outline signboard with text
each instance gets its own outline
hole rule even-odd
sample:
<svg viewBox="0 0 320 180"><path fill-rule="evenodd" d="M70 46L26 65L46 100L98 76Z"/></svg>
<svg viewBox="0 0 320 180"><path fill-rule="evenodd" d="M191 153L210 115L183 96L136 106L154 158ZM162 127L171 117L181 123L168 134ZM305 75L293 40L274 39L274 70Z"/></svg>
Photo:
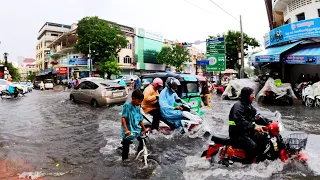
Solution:
<svg viewBox="0 0 320 180"><path fill-rule="evenodd" d="M207 55L206 58L209 62L209 63L206 67L206 71L209 72L216 72L225 71L226 69L226 57L225 38L223 37L219 37L221 38L211 39L207 39L206 42Z"/></svg>
<svg viewBox="0 0 320 180"><path fill-rule="evenodd" d="M320 18L314 18L316 19L311 19L300 21L290 24L284 25L274 29L267 33L266 34L264 38L265 47L268 47L277 44L289 41L307 38L314 37L319 37L320 35Z"/></svg>
<svg viewBox="0 0 320 180"><path fill-rule="evenodd" d="M284 63L289 64L312 64L317 65L315 64L320 64L320 56L286 56L284 60Z"/></svg>

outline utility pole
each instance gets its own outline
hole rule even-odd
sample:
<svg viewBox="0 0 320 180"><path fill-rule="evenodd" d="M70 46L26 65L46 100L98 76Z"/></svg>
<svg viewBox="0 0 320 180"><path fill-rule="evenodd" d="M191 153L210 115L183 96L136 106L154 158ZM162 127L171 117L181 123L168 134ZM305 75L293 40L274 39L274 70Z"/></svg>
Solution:
<svg viewBox="0 0 320 180"><path fill-rule="evenodd" d="M91 46L90 48L91 44L89 41L89 52L88 56L89 60L88 58L89 64L89 77L93 76L92 75L92 66L91 53Z"/></svg>
<svg viewBox="0 0 320 180"><path fill-rule="evenodd" d="M240 23L241 39L241 73L240 78L244 78L244 38L242 24L242 17L240 14Z"/></svg>

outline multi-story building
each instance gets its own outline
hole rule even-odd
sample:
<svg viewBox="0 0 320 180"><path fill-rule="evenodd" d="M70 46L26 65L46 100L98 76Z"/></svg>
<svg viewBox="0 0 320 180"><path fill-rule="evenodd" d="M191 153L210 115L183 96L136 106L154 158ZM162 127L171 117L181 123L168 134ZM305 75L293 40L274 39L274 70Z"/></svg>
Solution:
<svg viewBox="0 0 320 180"><path fill-rule="evenodd" d="M64 33L55 40L47 47L51 49L51 52L55 54L51 59L51 64L53 64L53 73L62 78L75 77L89 77L88 59L85 55L75 51L74 46L78 39L78 35L77 37L76 32L77 25L73 24L68 32ZM127 47L123 48L119 53L117 57L119 65L121 69L121 75L128 74L133 74L135 67L134 44L134 29L130 27L118 24L113 22L108 22L112 25L118 25L125 34L128 41ZM92 72L98 70L93 66ZM67 77L68 72L69 72L69 76ZM65 70L67 67L67 71Z"/></svg>
<svg viewBox="0 0 320 180"><path fill-rule="evenodd" d="M19 66L19 70L20 72L21 78L25 80L26 79L28 75L34 74L34 76L37 71L35 62L37 61L33 58L24 58L23 63Z"/></svg>
<svg viewBox="0 0 320 180"><path fill-rule="evenodd" d="M59 24L57 23L46 22L40 29L38 33L38 37L37 38L38 42L36 46L36 64L39 71L43 71L42 74L46 72L45 70L49 68L50 66L49 62L50 58L50 48L46 47L53 42L58 37L65 32L70 31L71 27L70 25Z"/></svg>
<svg viewBox="0 0 320 180"><path fill-rule="evenodd" d="M301 74L310 74L310 76L314 76L318 72L320 72L320 20L320 0L265 0L269 20L270 30L264 37L266 50L253 55L254 61L256 64L263 65L269 63L269 67L273 68L273 71L277 71L281 74L284 81L291 82L296 82Z"/></svg>

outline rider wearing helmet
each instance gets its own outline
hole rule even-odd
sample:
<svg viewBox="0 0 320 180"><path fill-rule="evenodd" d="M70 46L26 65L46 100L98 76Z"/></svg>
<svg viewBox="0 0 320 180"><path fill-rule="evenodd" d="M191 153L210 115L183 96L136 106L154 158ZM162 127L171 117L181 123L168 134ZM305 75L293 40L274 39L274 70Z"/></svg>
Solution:
<svg viewBox="0 0 320 180"><path fill-rule="evenodd" d="M182 114L182 108L179 106L175 108L174 109L174 104L177 99L180 99L176 93L176 92L178 88L181 84L180 83L176 78L170 77L169 77L166 82L166 87L161 91L159 99L160 109L162 115L165 119L171 123L172 123L176 126L173 128L177 128L181 126L181 121L183 117Z"/></svg>
<svg viewBox="0 0 320 180"><path fill-rule="evenodd" d="M160 109L159 108L159 104L158 100L159 94L158 90L163 87L163 83L162 79L158 78L155 78L151 84L147 86L143 93L144 94L144 98L141 106L143 107L144 113L148 113L153 116L152 127L151 126L152 131L154 129L158 130L161 117Z"/></svg>

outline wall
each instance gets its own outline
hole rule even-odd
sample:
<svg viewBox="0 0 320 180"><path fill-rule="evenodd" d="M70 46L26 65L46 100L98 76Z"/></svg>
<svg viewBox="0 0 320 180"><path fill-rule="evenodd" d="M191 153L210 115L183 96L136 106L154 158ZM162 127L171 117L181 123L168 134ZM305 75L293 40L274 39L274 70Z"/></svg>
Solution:
<svg viewBox="0 0 320 180"><path fill-rule="evenodd" d="M284 75L286 76L285 78L286 82L290 82L294 83L297 82L302 72L305 76L310 73L311 77L318 73L320 74L320 66L316 65L291 65L285 64L286 68L285 71L288 72L289 72L289 74L287 73Z"/></svg>
<svg viewBox="0 0 320 180"><path fill-rule="evenodd" d="M134 61L134 38L129 36L126 37L126 38L129 42L128 46L125 48L121 49L121 50L118 55L119 60L118 61L119 65L122 66L132 66L132 64ZM125 64L124 59L127 55L128 56L131 58L131 63L126 63Z"/></svg>
<svg viewBox="0 0 320 180"><path fill-rule="evenodd" d="M310 19L317 18L319 17L318 10L319 8L320 10L320 2L315 2L318 0L298 0L300 1L304 1L299 3L307 3L304 6L299 7L298 5L288 4L284 11L284 21L287 21L290 17L291 23L298 21L297 20L296 15L300 14L301 13L305 13L305 19ZM295 9L293 9L297 7L299 8ZM295 1L293 1L291 2L294 3ZM311 4L307 4L308 3L310 3ZM292 9L292 11L289 10Z"/></svg>

